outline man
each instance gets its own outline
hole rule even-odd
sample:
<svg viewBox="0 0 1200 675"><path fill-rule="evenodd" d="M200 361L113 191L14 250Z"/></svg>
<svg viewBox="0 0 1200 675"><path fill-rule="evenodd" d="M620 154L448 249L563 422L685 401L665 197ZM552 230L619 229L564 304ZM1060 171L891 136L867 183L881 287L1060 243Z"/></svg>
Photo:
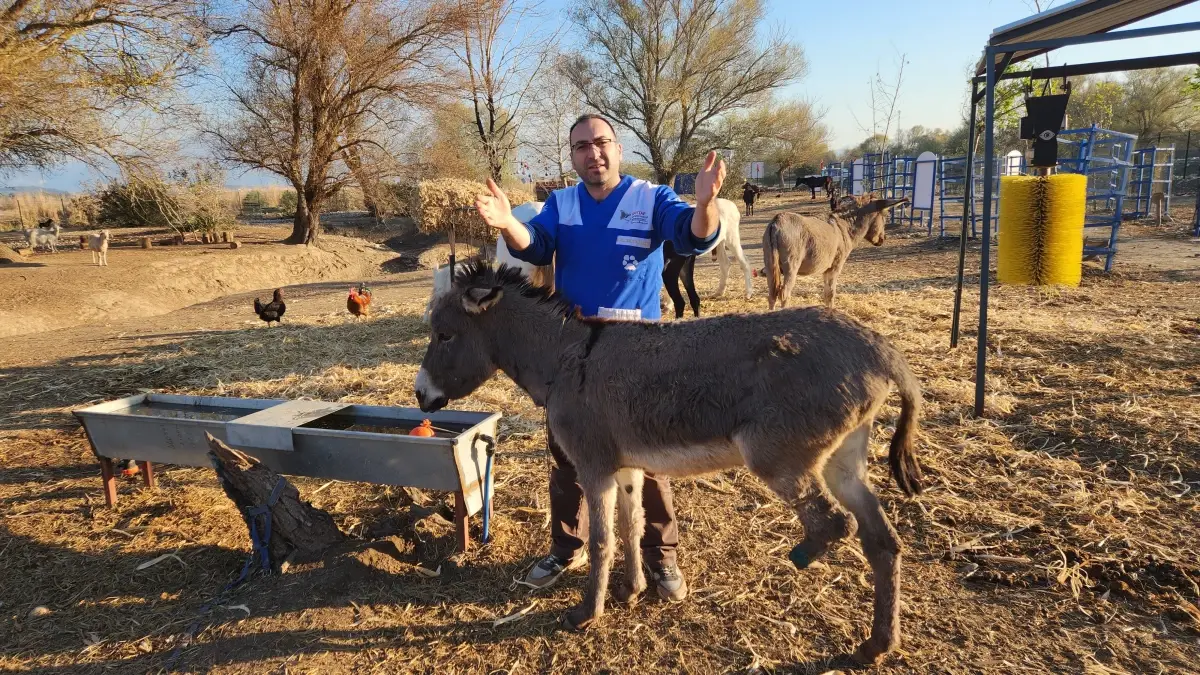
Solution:
<svg viewBox="0 0 1200 675"><path fill-rule="evenodd" d="M658 320L661 316L659 297L662 286L663 242L670 241L678 253L697 256L714 248L719 236L719 216L715 197L725 177L725 164L711 151L696 181L696 207L684 203L670 188L619 174L622 149L612 125L599 115L582 115L570 129L572 165L581 178L581 184L555 191L527 227L514 218L506 195L489 179L490 194L478 198L476 206L483 219L503 236L510 252L517 258L540 266L555 263L555 288L575 304L584 316L625 320ZM585 562L586 514L575 472L548 430L548 446L556 464L550 471L551 550L530 570L525 583L540 588L551 586L564 572ZM662 598L677 602L687 596L687 586L675 561L678 535L669 482L646 474L643 494L646 528L641 544L648 572Z"/></svg>

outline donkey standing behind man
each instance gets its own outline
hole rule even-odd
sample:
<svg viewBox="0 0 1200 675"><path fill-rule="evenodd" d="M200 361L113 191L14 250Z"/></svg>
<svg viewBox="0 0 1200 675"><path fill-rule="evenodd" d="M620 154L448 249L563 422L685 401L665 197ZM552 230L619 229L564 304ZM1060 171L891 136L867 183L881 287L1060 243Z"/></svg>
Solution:
<svg viewBox="0 0 1200 675"><path fill-rule="evenodd" d="M854 247L864 239L876 246L883 245L885 237L884 216L888 210L909 200L905 199L882 199L860 200L854 197L844 208L833 208L826 220L789 212L780 213L769 222L763 234L764 274L767 279L769 309L774 309L777 299L783 308L787 306L797 277L822 273L824 283L823 303L832 309L835 296L837 278Z"/></svg>
<svg viewBox="0 0 1200 675"><path fill-rule="evenodd" d="M921 400L919 386L902 355L880 335L837 312L818 307L748 315L731 315L671 324L576 319L560 296L532 287L518 271L474 263L457 274L451 290L433 300L431 341L416 379L416 396L422 411L434 411L473 392L500 369L547 411L548 428L576 470L590 511L590 575L584 600L565 615L567 627L583 628L602 615L614 552L613 507L619 504L619 527L625 550L625 574L615 596L630 604L648 587L641 565L643 471L672 476L694 475L745 465L797 512L806 536L788 556L802 570L856 529L875 578L875 605L871 635L854 653L861 662L873 662L898 644L901 545L866 477L871 427L895 383L902 403L888 455L892 474L905 494L919 493L920 470L913 452Z"/></svg>

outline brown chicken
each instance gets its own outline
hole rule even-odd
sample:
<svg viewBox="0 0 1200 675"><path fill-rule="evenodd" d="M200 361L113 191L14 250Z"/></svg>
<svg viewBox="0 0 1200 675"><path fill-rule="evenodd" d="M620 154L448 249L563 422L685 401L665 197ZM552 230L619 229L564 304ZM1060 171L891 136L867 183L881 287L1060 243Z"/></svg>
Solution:
<svg viewBox="0 0 1200 675"><path fill-rule="evenodd" d="M372 298L371 290L360 283L358 288L351 287L347 301L347 308L350 313L357 317L365 317L369 316L369 310Z"/></svg>

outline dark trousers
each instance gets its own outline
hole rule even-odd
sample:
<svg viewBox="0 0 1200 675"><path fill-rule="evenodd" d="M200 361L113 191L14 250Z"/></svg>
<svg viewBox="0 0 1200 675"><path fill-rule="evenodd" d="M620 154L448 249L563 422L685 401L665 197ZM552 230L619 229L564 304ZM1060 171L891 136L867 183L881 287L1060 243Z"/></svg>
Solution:
<svg viewBox="0 0 1200 675"><path fill-rule="evenodd" d="M576 471L555 441L547 425L548 446L555 463L550 472L550 507L552 538L551 553L569 560L584 548L588 530L588 517L582 490L578 484ZM652 568L675 564L678 539L678 528L673 508L671 488L666 478L657 479L646 473L643 488L643 506L645 514L645 529L641 542L644 562Z"/></svg>

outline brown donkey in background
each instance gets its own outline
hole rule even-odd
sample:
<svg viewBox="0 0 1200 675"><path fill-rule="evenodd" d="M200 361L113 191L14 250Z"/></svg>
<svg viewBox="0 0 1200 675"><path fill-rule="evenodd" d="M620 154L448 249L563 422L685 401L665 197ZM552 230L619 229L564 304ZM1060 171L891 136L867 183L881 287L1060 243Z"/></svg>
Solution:
<svg viewBox="0 0 1200 675"><path fill-rule="evenodd" d="M876 246L882 245L885 237L885 215L888 210L909 200L905 199L879 199L863 200L856 198L831 212L826 219L798 215L790 212L778 214L769 222L763 236L764 274L767 279L769 309L774 309L777 299L783 308L787 306L797 277L822 273L824 282L823 301L828 308L833 306L837 277L854 247L864 239Z"/></svg>
<svg viewBox="0 0 1200 675"><path fill-rule="evenodd" d="M919 468L913 452L921 400L919 386L902 355L883 337L838 312L813 308L670 323L588 321L573 318L568 304L544 290L531 287L517 271L476 263L459 272L450 291L435 298L431 316L432 338L416 380L416 395L422 411L432 411L471 393L501 369L539 405L546 407L550 430L575 468L589 506L591 571L584 601L565 615L567 626L580 629L602 615L614 553L613 508L619 505L619 528L625 551L625 577L615 596L631 604L646 587L639 544L644 525L641 501L643 471L670 476L690 476L744 465L798 513L806 534L788 557L803 569L843 538L857 532L875 577L875 605L871 635L855 652L859 661L872 662L898 645L901 544L866 478L871 427L895 383L902 403L888 455L892 474L905 495L919 492Z"/></svg>

